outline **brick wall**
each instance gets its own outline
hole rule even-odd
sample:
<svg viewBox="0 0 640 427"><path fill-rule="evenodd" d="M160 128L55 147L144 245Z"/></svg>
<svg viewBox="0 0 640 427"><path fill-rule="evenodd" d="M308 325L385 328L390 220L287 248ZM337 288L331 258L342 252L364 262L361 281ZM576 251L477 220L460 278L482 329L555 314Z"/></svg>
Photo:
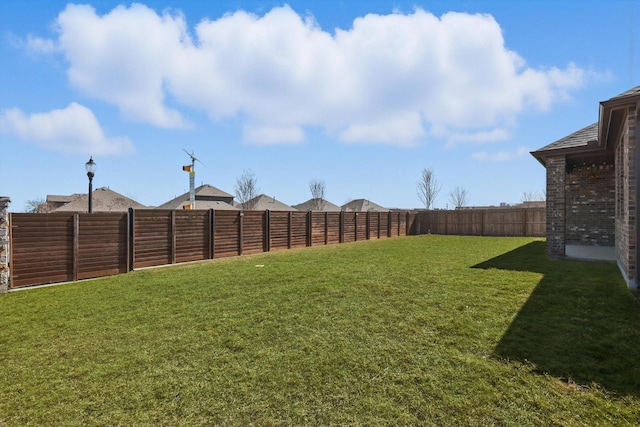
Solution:
<svg viewBox="0 0 640 427"><path fill-rule="evenodd" d="M7 292L9 285L10 272L9 271L9 228L10 230L8 208L11 200L7 197L0 197L0 294Z"/></svg>
<svg viewBox="0 0 640 427"><path fill-rule="evenodd" d="M565 255L565 187L566 161L563 155L562 157L548 158L546 165L547 185L546 217L547 219L546 229L547 243L546 247L547 255L551 258L561 257Z"/></svg>
<svg viewBox="0 0 640 427"><path fill-rule="evenodd" d="M627 110L627 115L623 129L623 136L616 149L616 189L618 196L616 203L616 258L630 286L637 287L636 210L636 135L637 117L635 108L631 108Z"/></svg>
<svg viewBox="0 0 640 427"><path fill-rule="evenodd" d="M587 164L572 166L566 176L565 197L566 226L565 239L565 245L606 246L615 246L615 180L614 165L605 163L595 164Z"/></svg>

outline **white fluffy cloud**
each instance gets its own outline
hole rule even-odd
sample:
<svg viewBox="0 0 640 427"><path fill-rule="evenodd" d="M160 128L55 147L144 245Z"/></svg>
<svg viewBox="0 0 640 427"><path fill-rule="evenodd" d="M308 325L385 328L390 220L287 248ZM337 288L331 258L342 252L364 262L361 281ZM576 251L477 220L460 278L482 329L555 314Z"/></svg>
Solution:
<svg viewBox="0 0 640 427"><path fill-rule="evenodd" d="M68 5L58 17L56 47L65 54L69 64L68 75L71 84L83 93L117 105L125 117L163 127L187 127L186 110L196 108L207 112L213 120L241 116L245 124L245 139L259 143L296 142L303 140L305 127L321 128L347 142L409 145L437 132L451 141L471 136L504 138L504 132L524 109L546 110L583 82L585 72L571 63L566 68L532 69L517 53L506 49L500 25L490 15L449 13L439 17L420 9L410 14L368 15L356 19L350 29L338 29L332 34L322 30L311 18L303 18L287 6L273 9L261 17L240 11L212 20L201 20L191 32L182 14L165 12L160 14L143 5L120 6L100 17L91 6ZM45 41L31 42L43 49L53 49Z"/></svg>
<svg viewBox="0 0 640 427"><path fill-rule="evenodd" d="M279 127L269 126L258 126L248 125L244 127L243 134L244 140L250 143L255 143L261 145L283 144L284 143L296 144L304 140L304 132L299 126L283 126Z"/></svg>
<svg viewBox="0 0 640 427"><path fill-rule="evenodd" d="M18 109L10 109L0 114L0 132L12 134L25 141L34 143L45 149L73 154L102 155L126 154L134 151L131 142L126 138L110 138L105 136L98 121L92 111L85 107L76 103L71 103L67 108L41 113L26 115Z"/></svg>
<svg viewBox="0 0 640 427"><path fill-rule="evenodd" d="M520 147L514 151L509 152L507 151L500 151L493 153L489 153L485 151L472 154L473 158L480 161L497 162L504 162L512 160L519 157L523 157L529 155L529 150L525 147Z"/></svg>

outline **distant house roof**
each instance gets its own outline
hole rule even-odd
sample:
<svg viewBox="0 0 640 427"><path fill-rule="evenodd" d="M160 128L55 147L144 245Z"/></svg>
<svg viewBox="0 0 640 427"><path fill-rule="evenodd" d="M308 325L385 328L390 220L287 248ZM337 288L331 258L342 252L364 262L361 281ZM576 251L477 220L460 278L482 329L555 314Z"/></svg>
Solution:
<svg viewBox="0 0 640 427"><path fill-rule="evenodd" d="M262 194L247 202L249 206L252 206L251 210L262 210L285 211L296 211L298 210L277 200L273 197Z"/></svg>
<svg viewBox="0 0 640 427"><path fill-rule="evenodd" d="M130 208L139 209L143 209L147 207L134 200L112 190L107 187L100 187L92 192L92 212L121 212L126 211ZM51 211L54 212L87 212L88 208L88 194L81 194L62 206ZM57 198L62 196L53 196ZM49 200L49 196L46 198Z"/></svg>
<svg viewBox="0 0 640 427"><path fill-rule="evenodd" d="M293 209L294 208L301 211L311 211L315 210L320 211L342 211L341 207L323 199L312 198L307 201L297 205L293 205ZM320 209L317 207L320 206Z"/></svg>
<svg viewBox="0 0 640 427"><path fill-rule="evenodd" d="M76 198L81 196L83 194L77 193L75 193L71 195L47 195L46 198L46 202L49 203L68 203L75 199Z"/></svg>
<svg viewBox="0 0 640 427"><path fill-rule="evenodd" d="M195 210L207 210L211 209L218 210L240 210L236 207L226 202L222 201L196 200L195 203ZM173 210L177 209L179 210L184 209L184 206L190 205L190 201L188 199L173 207L158 207L155 209L164 209Z"/></svg>
<svg viewBox="0 0 640 427"><path fill-rule="evenodd" d="M363 212L370 211L385 212L389 212L389 209L383 207L377 204L366 199L356 199L342 205L341 209L345 211L352 211Z"/></svg>
<svg viewBox="0 0 640 427"><path fill-rule="evenodd" d="M195 193L196 209L235 209L231 204L233 199L232 195L221 190L209 184L204 184L194 189ZM189 191L179 196L157 207L157 209L181 209L185 205L189 205L190 197ZM212 202L220 202L224 204L217 204ZM229 205L229 207L223 205L225 204Z"/></svg>

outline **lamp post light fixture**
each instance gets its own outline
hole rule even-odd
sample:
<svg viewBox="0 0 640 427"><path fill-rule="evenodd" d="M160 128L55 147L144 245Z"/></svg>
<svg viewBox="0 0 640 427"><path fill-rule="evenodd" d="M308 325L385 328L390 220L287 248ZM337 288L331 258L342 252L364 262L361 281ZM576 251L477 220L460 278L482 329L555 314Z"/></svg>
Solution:
<svg viewBox="0 0 640 427"><path fill-rule="evenodd" d="M85 163L85 167L89 181L88 198L88 213L92 213L92 182L94 175L96 164L93 160L91 155L89 162Z"/></svg>

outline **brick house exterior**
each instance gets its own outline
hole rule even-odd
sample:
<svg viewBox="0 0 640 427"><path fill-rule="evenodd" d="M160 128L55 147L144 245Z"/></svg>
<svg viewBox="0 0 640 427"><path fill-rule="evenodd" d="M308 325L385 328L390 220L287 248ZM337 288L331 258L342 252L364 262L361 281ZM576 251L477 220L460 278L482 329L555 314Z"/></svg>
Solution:
<svg viewBox="0 0 640 427"><path fill-rule="evenodd" d="M636 171L640 166L640 155L636 155L636 145L640 138L640 128L637 124L637 113L640 109L640 85L600 104L599 121L531 153L546 168L547 210L547 255L552 258L565 257L616 261L629 287L638 288L637 263L640 249L637 244L640 239L640 229L637 225L638 209L636 202L640 196L640 186L636 185Z"/></svg>

